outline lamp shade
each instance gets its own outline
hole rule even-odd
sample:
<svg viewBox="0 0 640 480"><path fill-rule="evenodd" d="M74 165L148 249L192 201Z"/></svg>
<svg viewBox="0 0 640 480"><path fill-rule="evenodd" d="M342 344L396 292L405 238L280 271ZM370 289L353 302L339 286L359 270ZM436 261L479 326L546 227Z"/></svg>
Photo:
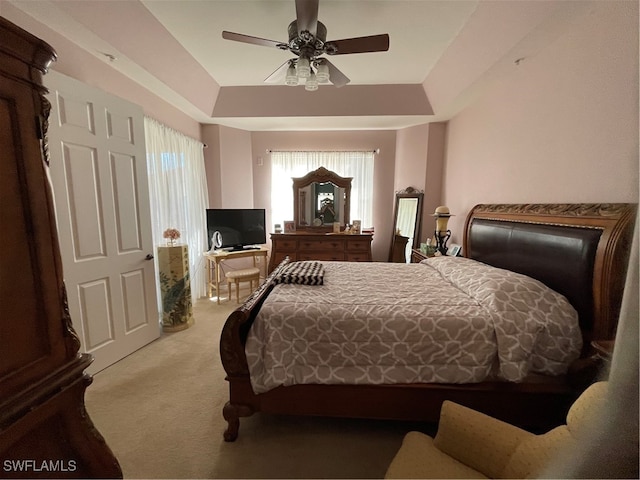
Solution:
<svg viewBox="0 0 640 480"><path fill-rule="evenodd" d="M285 80L285 84L289 86L296 86L298 83L298 79L295 67L291 66L287 69L287 71Z"/></svg>
<svg viewBox="0 0 640 480"><path fill-rule="evenodd" d="M436 217L436 232L446 232L447 230L448 221L451 216L449 208L445 206L438 206L432 216Z"/></svg>
<svg viewBox="0 0 640 480"><path fill-rule="evenodd" d="M317 69L316 76L319 83L326 83L328 82L330 78L329 69L327 65L323 63L321 63L317 65Z"/></svg>
<svg viewBox="0 0 640 480"><path fill-rule="evenodd" d="M298 77L303 78L307 78L310 76L311 72L309 61L309 59L301 56L298 60L297 65L297 73Z"/></svg>
<svg viewBox="0 0 640 480"><path fill-rule="evenodd" d="M315 73L312 72L308 78L307 79L305 85L305 90L309 91L313 91L318 90L318 81Z"/></svg>

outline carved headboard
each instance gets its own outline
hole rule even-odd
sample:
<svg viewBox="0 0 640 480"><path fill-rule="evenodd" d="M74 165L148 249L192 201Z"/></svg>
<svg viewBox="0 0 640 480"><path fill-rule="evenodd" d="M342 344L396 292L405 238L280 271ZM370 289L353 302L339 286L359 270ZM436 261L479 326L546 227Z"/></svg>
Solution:
<svg viewBox="0 0 640 480"><path fill-rule="evenodd" d="M524 274L541 281L567 298L578 312L585 346L593 339L614 340L619 315L637 207L636 204L611 203L607 204L481 204L474 207L466 218L463 255L491 265Z"/></svg>

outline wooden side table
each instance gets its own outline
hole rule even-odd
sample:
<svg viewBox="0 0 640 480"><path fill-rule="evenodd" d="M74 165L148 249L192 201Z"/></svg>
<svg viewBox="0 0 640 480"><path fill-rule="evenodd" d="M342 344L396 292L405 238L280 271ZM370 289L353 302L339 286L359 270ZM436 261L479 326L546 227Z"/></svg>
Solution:
<svg viewBox="0 0 640 480"><path fill-rule="evenodd" d="M568 380L571 385L580 389L584 389L596 381L601 380L607 375L610 367L615 343L613 340L595 340L590 343L591 349L590 356L577 360L570 368L568 374Z"/></svg>
<svg viewBox="0 0 640 480"><path fill-rule="evenodd" d="M612 359L615 342L613 339L608 341L604 340L595 340L591 342L591 347L594 349L596 357L597 356L606 362L611 362L611 358Z"/></svg>
<svg viewBox="0 0 640 480"><path fill-rule="evenodd" d="M418 249L412 249L411 254L411 263L419 263L424 260L428 258L429 258L429 256Z"/></svg>

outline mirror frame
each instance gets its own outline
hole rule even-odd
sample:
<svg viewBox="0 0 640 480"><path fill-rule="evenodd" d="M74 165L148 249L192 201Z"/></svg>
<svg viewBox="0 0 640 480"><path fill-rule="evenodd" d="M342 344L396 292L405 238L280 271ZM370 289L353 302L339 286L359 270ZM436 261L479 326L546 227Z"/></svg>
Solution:
<svg viewBox="0 0 640 480"><path fill-rule="evenodd" d="M340 220L341 226L350 223L350 197L352 177L342 177L324 167L320 167L302 177L293 177L293 191L294 219L296 230L319 232L328 231L333 231L333 225L324 225L320 226L306 225L300 225L299 220L300 207L299 200L299 191L313 183L323 183L330 182L340 188L344 188L345 193L344 206L344 218Z"/></svg>
<svg viewBox="0 0 640 480"><path fill-rule="evenodd" d="M401 198L416 198L418 202L414 227L414 233L413 237L412 248L419 248L420 243L423 203L424 192L409 186L405 189L396 192L396 197L393 221L393 228L391 246L391 251L393 251L393 245L397 228L398 209Z"/></svg>

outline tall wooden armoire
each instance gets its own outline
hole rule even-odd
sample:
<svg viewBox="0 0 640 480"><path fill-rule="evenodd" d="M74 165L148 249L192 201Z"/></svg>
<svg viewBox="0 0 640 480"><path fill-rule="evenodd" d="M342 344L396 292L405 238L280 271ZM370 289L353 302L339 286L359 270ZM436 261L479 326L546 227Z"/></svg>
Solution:
<svg viewBox="0 0 640 480"><path fill-rule="evenodd" d="M92 361L91 355L79 353L80 343L69 316L50 185L48 178L47 130L49 106L41 78L57 55L49 45L0 17L0 477L57 478L122 478L122 472L116 458L90 420L84 405L84 393L92 378L83 372Z"/></svg>

